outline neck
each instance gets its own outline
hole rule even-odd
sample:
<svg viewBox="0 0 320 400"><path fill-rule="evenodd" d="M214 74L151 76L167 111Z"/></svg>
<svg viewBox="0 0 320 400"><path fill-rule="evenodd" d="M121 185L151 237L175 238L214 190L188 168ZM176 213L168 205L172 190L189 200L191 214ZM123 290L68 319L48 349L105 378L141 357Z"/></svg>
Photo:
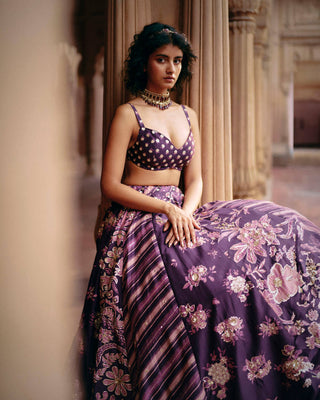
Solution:
<svg viewBox="0 0 320 400"><path fill-rule="evenodd" d="M170 94L168 89L163 89L155 90L151 88L147 87L143 90L147 90L149 92L153 93L154 95L163 96L168 96Z"/></svg>

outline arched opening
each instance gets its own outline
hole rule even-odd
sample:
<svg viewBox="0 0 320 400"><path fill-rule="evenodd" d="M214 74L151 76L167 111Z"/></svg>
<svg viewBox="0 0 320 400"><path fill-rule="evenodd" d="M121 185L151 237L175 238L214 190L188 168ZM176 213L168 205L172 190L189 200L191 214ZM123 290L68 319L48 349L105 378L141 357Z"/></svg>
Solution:
<svg viewBox="0 0 320 400"><path fill-rule="evenodd" d="M294 80L294 148L320 148L320 62L297 62Z"/></svg>

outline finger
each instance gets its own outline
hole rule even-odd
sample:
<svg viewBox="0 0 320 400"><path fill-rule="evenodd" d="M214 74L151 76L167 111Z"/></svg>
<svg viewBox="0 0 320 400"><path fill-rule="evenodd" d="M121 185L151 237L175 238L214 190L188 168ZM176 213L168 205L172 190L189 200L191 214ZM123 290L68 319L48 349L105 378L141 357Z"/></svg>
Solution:
<svg viewBox="0 0 320 400"><path fill-rule="evenodd" d="M172 228L175 238L179 241L180 241L179 234L179 230L176 224L172 224Z"/></svg>
<svg viewBox="0 0 320 400"><path fill-rule="evenodd" d="M165 242L165 244L168 244L170 240L175 239L175 236L173 231L172 228L166 237Z"/></svg>
<svg viewBox="0 0 320 400"><path fill-rule="evenodd" d="M190 236L189 243L189 247L192 246L192 242L194 244L196 244L197 241L194 227L192 223L190 223L189 228L189 238Z"/></svg>
<svg viewBox="0 0 320 400"><path fill-rule="evenodd" d="M170 248L177 240L174 234L173 229L171 229L167 237L167 243Z"/></svg>
<svg viewBox="0 0 320 400"><path fill-rule="evenodd" d="M193 218L192 221L193 225L196 229L200 230L201 228L200 224Z"/></svg>
<svg viewBox="0 0 320 400"><path fill-rule="evenodd" d="M170 239L170 240L168 244L169 248L170 247L177 242L177 241L174 236Z"/></svg>
<svg viewBox="0 0 320 400"><path fill-rule="evenodd" d="M191 240L193 244L197 244L197 240L196 233L193 227L192 228L190 233L191 235Z"/></svg>
<svg viewBox="0 0 320 400"><path fill-rule="evenodd" d="M163 231L167 231L169 229L170 225L170 221L168 221L164 224Z"/></svg>
<svg viewBox="0 0 320 400"><path fill-rule="evenodd" d="M184 227L184 234L186 242L187 247L190 247L191 245L191 238L190 229L192 225L193 224L186 224Z"/></svg>
<svg viewBox="0 0 320 400"><path fill-rule="evenodd" d="M181 222L179 222L177 232L178 230L178 234L177 238L179 241L182 247L184 247L184 230L183 226Z"/></svg>

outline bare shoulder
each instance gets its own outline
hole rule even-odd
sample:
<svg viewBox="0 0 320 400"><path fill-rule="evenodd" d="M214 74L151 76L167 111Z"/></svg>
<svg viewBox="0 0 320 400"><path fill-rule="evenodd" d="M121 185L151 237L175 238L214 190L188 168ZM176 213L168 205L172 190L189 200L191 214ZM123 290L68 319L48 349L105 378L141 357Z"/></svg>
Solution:
<svg viewBox="0 0 320 400"><path fill-rule="evenodd" d="M135 116L134 115L132 108L129 103L124 103L117 107L116 111L115 112L115 117L128 118L130 119Z"/></svg>
<svg viewBox="0 0 320 400"><path fill-rule="evenodd" d="M129 103L125 103L117 107L114 114L112 122L112 126L117 128L117 130L121 129L125 129L127 131L132 132L136 125L136 118L133 110Z"/></svg>

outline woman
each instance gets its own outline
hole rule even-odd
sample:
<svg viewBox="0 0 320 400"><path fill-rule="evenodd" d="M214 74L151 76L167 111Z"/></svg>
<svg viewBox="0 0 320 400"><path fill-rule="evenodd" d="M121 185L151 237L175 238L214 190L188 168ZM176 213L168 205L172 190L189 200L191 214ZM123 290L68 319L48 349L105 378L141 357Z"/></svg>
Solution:
<svg viewBox="0 0 320 400"><path fill-rule="evenodd" d="M198 123L195 112L188 107L179 105L170 99L170 91L181 86L184 80L190 78L190 67L195 57L186 38L170 26L156 23L145 27L131 45L126 65L126 85L135 98L118 108L110 127L101 180L102 193L112 201L98 232L97 253L88 289L82 320L83 342L83 367L88 399L279 399L319 399L320 371L320 340L319 308L320 266L320 230L299 214L269 202L242 200L208 203L197 210L202 188ZM182 169L183 173L184 196L178 188Z"/></svg>

